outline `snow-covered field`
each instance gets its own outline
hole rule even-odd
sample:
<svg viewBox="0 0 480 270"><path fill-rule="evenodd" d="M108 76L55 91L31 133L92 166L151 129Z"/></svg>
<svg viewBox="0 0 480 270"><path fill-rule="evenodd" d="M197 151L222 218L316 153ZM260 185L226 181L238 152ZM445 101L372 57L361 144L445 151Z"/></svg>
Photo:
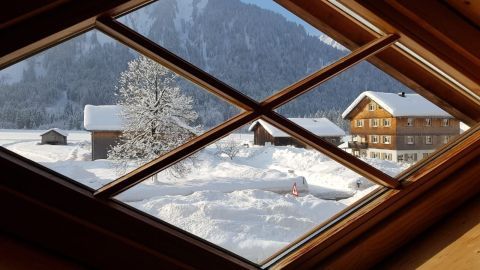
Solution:
<svg viewBox="0 0 480 270"><path fill-rule="evenodd" d="M240 150L232 160L224 155L219 155L217 147L213 145L204 149L197 154L194 159L185 161L192 170L181 177L165 172L159 173L155 179L150 179L115 197L119 200L247 258L255 262L260 262L303 235L316 226L373 190L376 186L357 174L347 169L316 151L291 147L260 147L248 145L253 139L252 134L233 134L222 141L227 142L232 140L238 143ZM51 145L39 145L41 131L7 130L0 130L0 145L65 175L79 182L96 189L118 177L118 172L109 160L90 161L90 136L88 132L78 131L69 131L67 146ZM384 161L366 159L367 162L391 175L395 175L406 168L400 164ZM298 197L290 194L294 183L300 193Z"/></svg>

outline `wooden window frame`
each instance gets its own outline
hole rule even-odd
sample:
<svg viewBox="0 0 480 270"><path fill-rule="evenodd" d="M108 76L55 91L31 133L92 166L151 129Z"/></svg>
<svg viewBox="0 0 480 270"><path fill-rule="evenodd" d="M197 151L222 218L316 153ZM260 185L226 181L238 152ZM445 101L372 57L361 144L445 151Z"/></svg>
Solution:
<svg viewBox="0 0 480 270"><path fill-rule="evenodd" d="M383 119L383 126L386 127L390 127L391 125L391 120L390 118L387 118Z"/></svg>
<svg viewBox="0 0 480 270"><path fill-rule="evenodd" d="M84 196L86 202L103 207L104 214L109 214L113 211L133 217L132 222L139 220L137 228L147 228L146 224L156 229L148 230L183 244L186 250L194 250L205 255L200 258L191 258L190 264L207 266L211 263L232 267L247 268L257 267L237 256L169 226L115 201L112 197L152 174L183 158L234 130L238 127L260 117L351 169L380 184L395 188L378 190L318 227L309 237L308 241L289 250L268 264L273 268L293 269L299 265L306 266L325 261L332 263L334 257L353 258L354 251L350 250L327 259L333 252L346 247L368 229L372 229L376 223L386 219L386 214L397 214L397 210L429 190L446 176L466 164L471 164L478 156L480 137L479 115L474 101L469 102L457 87L447 82L411 58L399 59L393 67L381 66L391 72L409 72L403 67L414 67L408 75L419 82L421 78L430 78L427 82L440 87L430 87L435 95L429 95L428 91L418 88L421 93L428 96L436 104L445 105L446 96L441 93L455 94L447 111L473 127L457 140L443 147L422 162L418 163L393 179L338 151L323 141L273 112L273 110L366 58L375 55L372 62L387 61L400 52L398 44L390 46L398 39L398 35L379 36L360 23L350 19L335 6L325 1L297 1L279 0L278 2L306 20L351 48L370 42L343 59L309 76L260 103L249 99L221 82L192 66L145 38L117 24L112 18L149 1L105 1L84 6L82 16L68 17L69 13L62 13L57 10L77 11L79 3L68 4L66 8L55 8L52 18L44 22L37 20L46 31L27 30L32 26L30 18L8 26L4 34L25 32L25 38L15 42L7 41L2 49L0 69L95 26L102 31L162 64L209 91L242 108L245 112L172 152L117 181L105 189L95 192L56 173L10 152L2 150L0 154L2 167L24 174L27 183L33 187L37 184L29 179L33 177L42 178L51 188L63 186L59 191ZM162 260L169 261L174 265L182 265L180 257L168 252L169 248L147 243L140 229L137 236L119 233L116 228L117 235L134 240L156 251L180 260L170 259L164 256ZM49 201L26 186L7 178L2 183L12 197L21 191L44 201ZM469 183L473 185L479 181L443 181L449 185L467 188ZM321 25L320 16L327 13L332 15L329 24ZM73 202L69 197L60 196L63 202ZM339 34L336 29L341 29L351 40ZM82 216L84 220L91 220L91 214ZM461 172L459 177L468 176L469 172ZM88 210L95 208L77 205ZM59 204L55 208L61 210L63 206ZM308 7L309 13L301 7ZM99 218L103 223L109 220ZM409 211L414 215L419 211ZM69 213L68 208L61 212ZM433 198L439 197L432 193ZM326 25L330 28L325 31ZM11 167L17 166L18 170Z"/></svg>
<svg viewBox="0 0 480 270"><path fill-rule="evenodd" d="M444 118L440 121L442 121L441 124L442 127L446 127L450 126L450 119L448 118Z"/></svg>
<svg viewBox="0 0 480 270"><path fill-rule="evenodd" d="M431 126L432 124L432 118L425 118L425 120L424 124L425 122L424 126Z"/></svg>
<svg viewBox="0 0 480 270"><path fill-rule="evenodd" d="M364 119L359 119L355 120L355 123L356 127L364 127Z"/></svg>
<svg viewBox="0 0 480 270"><path fill-rule="evenodd" d="M406 127L414 127L414 125L415 119L411 117L408 117L406 123Z"/></svg>
<svg viewBox="0 0 480 270"><path fill-rule="evenodd" d="M428 145L429 145L433 144L433 137L430 135L426 135L425 138L425 144Z"/></svg>

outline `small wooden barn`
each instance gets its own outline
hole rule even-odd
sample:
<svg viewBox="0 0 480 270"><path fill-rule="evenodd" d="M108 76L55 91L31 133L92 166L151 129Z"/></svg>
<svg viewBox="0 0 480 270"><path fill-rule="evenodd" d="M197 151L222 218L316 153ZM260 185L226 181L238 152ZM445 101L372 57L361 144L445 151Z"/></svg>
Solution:
<svg viewBox="0 0 480 270"><path fill-rule="evenodd" d="M293 138L288 134L260 119L252 123L248 130L254 133L254 145L264 145L269 144L277 146L281 146L292 145L298 147L307 147L302 143ZM291 121L306 129L314 134L335 145L339 145L342 141L341 139L346 133L339 127L326 118L287 118Z"/></svg>
<svg viewBox="0 0 480 270"><path fill-rule="evenodd" d="M56 128L52 128L40 134L41 138L41 144L62 145L66 145L67 143L67 139L68 133L60 129Z"/></svg>
<svg viewBox="0 0 480 270"><path fill-rule="evenodd" d="M119 138L123 131L123 120L121 116L121 108L117 105L101 105L97 106L91 105L86 105L84 111L84 125L85 129L91 132L92 160L101 159L106 159L109 151L118 142Z"/></svg>

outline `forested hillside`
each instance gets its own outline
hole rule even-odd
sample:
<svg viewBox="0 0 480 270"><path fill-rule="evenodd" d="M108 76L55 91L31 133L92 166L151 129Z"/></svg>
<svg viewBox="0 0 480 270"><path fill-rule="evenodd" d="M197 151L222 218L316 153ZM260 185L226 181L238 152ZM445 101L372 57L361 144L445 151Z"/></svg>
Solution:
<svg viewBox="0 0 480 270"><path fill-rule="evenodd" d="M235 0L163 0L126 16L121 21L168 49L250 96L259 100L340 58L349 52L322 41L325 37L314 36L306 33L303 27L274 12ZM0 128L43 128L56 127L68 129L81 129L83 125L83 108L85 104L116 104L115 95L119 74L127 68L127 63L137 56L133 51L93 30L48 50L21 63L22 76L16 76L8 69L0 72ZM393 92L406 91L403 86L369 64L364 63L327 82L322 88L278 109L285 117L326 116L344 127L340 114L359 93L366 90ZM198 91L191 84L180 82L185 92L194 97L194 106L203 125L207 127L217 124L235 114L238 110L206 92Z"/></svg>

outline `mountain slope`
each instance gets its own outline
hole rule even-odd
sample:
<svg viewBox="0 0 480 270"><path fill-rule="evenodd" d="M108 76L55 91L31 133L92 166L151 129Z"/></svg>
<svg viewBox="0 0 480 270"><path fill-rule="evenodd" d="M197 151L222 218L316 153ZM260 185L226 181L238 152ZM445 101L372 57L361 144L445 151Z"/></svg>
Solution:
<svg viewBox="0 0 480 270"><path fill-rule="evenodd" d="M304 28L278 14L238 0L163 0L155 3L125 16L119 20L173 52L255 99L260 100L349 53L323 37L315 37L306 33ZM41 128L56 127L74 129L82 128L84 104L115 104L115 88L120 72L126 69L126 64L138 54L96 31L92 31L61 44L22 63L23 73L19 81L0 80L0 128ZM326 116L345 127L339 115L360 92L367 90L394 92L403 91L407 89L369 64L361 64L327 83L318 90L301 97L278 110L287 117ZM195 98L195 107L199 114L203 125L209 127L219 123L238 113L237 109L188 83L180 81L184 91ZM8 70L0 72L0 77L12 77Z"/></svg>

